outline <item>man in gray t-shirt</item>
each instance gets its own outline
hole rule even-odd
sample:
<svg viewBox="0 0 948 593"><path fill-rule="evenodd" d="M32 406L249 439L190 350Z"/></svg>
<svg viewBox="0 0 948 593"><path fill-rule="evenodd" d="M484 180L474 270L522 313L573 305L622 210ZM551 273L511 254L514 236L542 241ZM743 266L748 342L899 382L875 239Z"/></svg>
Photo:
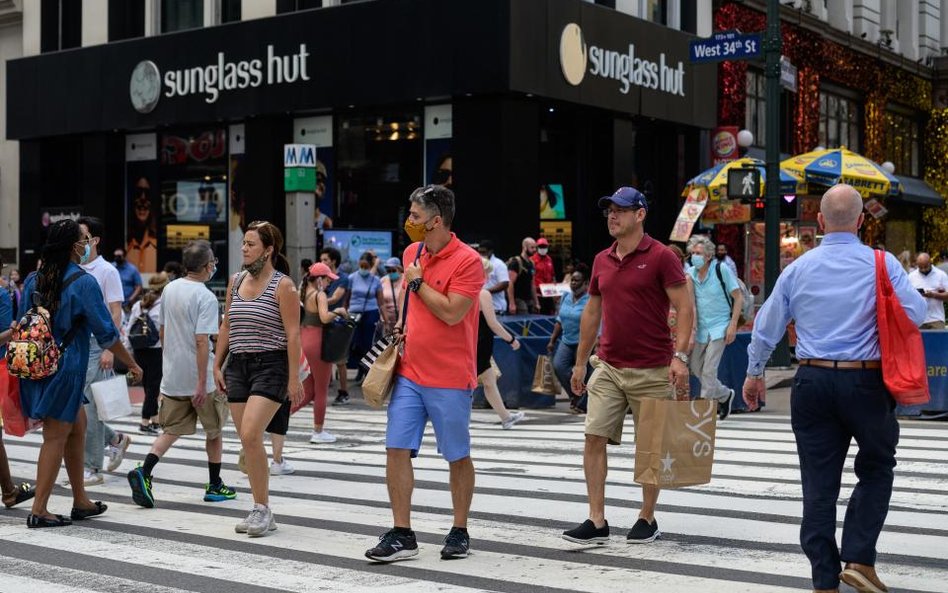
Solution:
<svg viewBox="0 0 948 593"><path fill-rule="evenodd" d="M229 416L226 395L216 392L212 371L213 360L210 337L218 334L219 319L217 299L205 285L216 272L217 262L209 243L205 241L192 241L182 252L182 263L187 275L168 284L163 291L160 318L160 330L163 352L162 402L158 416L164 432L155 441L143 465L127 473L134 501L141 506L151 509L154 505L152 490L152 471L160 459L180 436L194 434L199 419L206 434L209 476L204 498L207 503L234 499L237 493L224 484L220 476L222 453L221 431Z"/></svg>

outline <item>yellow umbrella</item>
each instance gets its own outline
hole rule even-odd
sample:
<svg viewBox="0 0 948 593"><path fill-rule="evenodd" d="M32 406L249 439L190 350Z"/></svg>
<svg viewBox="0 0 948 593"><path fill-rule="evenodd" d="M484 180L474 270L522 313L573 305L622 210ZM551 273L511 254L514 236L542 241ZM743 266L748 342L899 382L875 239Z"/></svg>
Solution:
<svg viewBox="0 0 948 593"><path fill-rule="evenodd" d="M899 193L899 180L888 173L877 164L865 157L843 147L809 152L786 159L781 163L781 167L800 182L829 187L841 182L853 186L864 198L881 197Z"/></svg>

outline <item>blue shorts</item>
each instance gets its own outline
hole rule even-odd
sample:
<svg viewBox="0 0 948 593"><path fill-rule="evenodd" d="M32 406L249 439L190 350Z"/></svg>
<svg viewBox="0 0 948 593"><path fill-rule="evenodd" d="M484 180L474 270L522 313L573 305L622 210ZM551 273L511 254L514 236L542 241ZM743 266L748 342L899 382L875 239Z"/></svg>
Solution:
<svg viewBox="0 0 948 593"><path fill-rule="evenodd" d="M421 445L426 425L430 417L434 430L438 452L450 463L470 456L470 421L472 405L472 391L461 389L448 389L423 387L402 376L397 376L388 407L388 419L386 435L386 447L392 449L409 449L415 458Z"/></svg>

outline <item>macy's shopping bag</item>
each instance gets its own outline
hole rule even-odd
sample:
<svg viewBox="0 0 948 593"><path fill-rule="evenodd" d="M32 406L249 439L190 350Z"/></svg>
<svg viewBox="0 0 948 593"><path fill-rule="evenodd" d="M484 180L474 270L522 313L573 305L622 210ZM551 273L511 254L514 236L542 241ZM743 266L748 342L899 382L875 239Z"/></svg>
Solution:
<svg viewBox="0 0 948 593"><path fill-rule="evenodd" d="M717 416L717 405L715 401L701 399L689 401L643 399L635 428L636 438L634 481L640 484L657 486L661 488L676 488L708 483L711 479Z"/></svg>
<svg viewBox="0 0 948 593"><path fill-rule="evenodd" d="M110 421L132 414L132 407L129 396L127 380L124 375L115 375L107 379L92 383L90 387L97 410L97 415L101 421Z"/></svg>
<svg viewBox="0 0 948 593"><path fill-rule="evenodd" d="M375 408L381 408L389 396L394 385L395 373L399 358L399 344L393 340L380 352L371 364L367 372L361 387L366 403Z"/></svg>
<svg viewBox="0 0 948 593"><path fill-rule="evenodd" d="M29 418L24 415L21 403L18 378L8 373L5 359L0 359L0 418L3 430L7 435L21 437L30 432L40 429L43 421Z"/></svg>
<svg viewBox="0 0 948 593"><path fill-rule="evenodd" d="M556 396L560 394L560 386L556 378L550 357L545 355L539 355L537 359L531 391L544 394Z"/></svg>
<svg viewBox="0 0 948 593"><path fill-rule="evenodd" d="M929 403L930 398L924 345L919 329L909 318L895 294L887 272L884 254L881 250L875 250L877 315L878 330L881 355L883 381L889 391L898 404L906 406Z"/></svg>

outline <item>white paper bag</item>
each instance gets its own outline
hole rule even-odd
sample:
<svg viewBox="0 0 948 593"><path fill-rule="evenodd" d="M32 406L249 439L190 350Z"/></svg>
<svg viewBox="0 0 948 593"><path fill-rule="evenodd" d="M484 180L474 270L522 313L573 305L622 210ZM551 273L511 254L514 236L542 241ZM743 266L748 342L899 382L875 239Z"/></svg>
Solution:
<svg viewBox="0 0 948 593"><path fill-rule="evenodd" d="M131 414L132 410L126 378L122 375L116 375L108 379L90 384L97 411L98 418L102 421L111 421Z"/></svg>

